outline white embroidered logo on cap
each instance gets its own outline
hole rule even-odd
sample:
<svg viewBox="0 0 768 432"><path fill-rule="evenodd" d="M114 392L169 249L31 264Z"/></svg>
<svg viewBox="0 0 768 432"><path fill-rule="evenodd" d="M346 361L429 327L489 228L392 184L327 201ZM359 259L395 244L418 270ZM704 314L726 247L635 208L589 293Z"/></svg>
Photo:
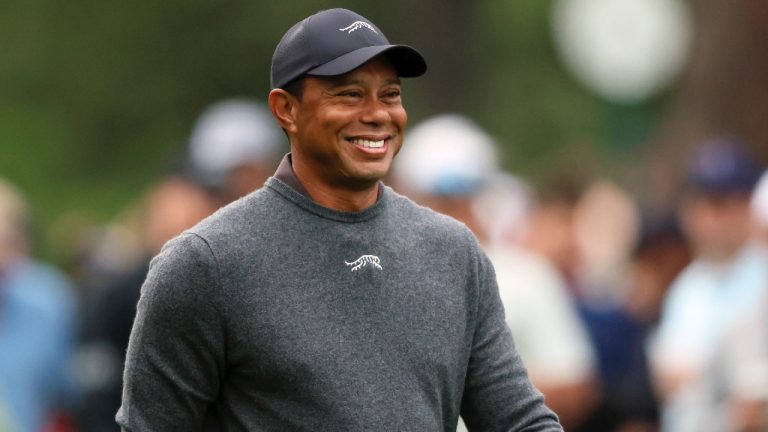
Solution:
<svg viewBox="0 0 768 432"><path fill-rule="evenodd" d="M383 270L380 264L380 258L374 255L363 255L356 260L351 262L344 261L347 266L353 266L351 270L353 272L369 264L378 269Z"/></svg>
<svg viewBox="0 0 768 432"><path fill-rule="evenodd" d="M348 26L344 28L339 29L339 31L345 31L349 34L362 27L368 28L370 30L377 34L379 34L378 33L371 25L366 22L362 21L355 21L355 22Z"/></svg>

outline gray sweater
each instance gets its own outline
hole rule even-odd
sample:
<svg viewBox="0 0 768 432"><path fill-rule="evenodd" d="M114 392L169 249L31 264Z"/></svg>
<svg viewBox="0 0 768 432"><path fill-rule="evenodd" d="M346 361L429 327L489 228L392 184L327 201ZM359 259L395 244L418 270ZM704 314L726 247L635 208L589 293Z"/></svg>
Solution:
<svg viewBox="0 0 768 432"><path fill-rule="evenodd" d="M347 213L323 208L274 177L269 179L265 187L226 207L167 244L153 262L142 292L127 355L122 406L116 418L125 431L195 431L207 427L226 431L455 431L460 413L471 431L561 431L555 415L544 405L542 396L530 383L504 320L493 270L471 233L460 223L421 207L384 186L377 204L361 212Z"/></svg>

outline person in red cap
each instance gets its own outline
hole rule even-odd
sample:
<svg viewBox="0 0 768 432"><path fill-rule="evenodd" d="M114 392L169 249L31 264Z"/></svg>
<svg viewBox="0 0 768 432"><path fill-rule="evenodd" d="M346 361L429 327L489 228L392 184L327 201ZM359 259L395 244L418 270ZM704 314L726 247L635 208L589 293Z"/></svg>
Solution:
<svg viewBox="0 0 768 432"><path fill-rule="evenodd" d="M167 244L153 262L144 285L127 354L122 406L116 419L125 431L218 429L223 430L358 431L455 431L460 414L472 431L562 431L555 414L545 406L541 393L532 386L506 324L492 265L466 226L413 203L381 182L402 145L407 116L402 104L400 78L421 76L427 65L419 52L408 46L390 44L379 27L352 11L332 8L315 14L294 25L277 45L272 62L269 108L290 141L291 151L263 187L227 206Z"/></svg>

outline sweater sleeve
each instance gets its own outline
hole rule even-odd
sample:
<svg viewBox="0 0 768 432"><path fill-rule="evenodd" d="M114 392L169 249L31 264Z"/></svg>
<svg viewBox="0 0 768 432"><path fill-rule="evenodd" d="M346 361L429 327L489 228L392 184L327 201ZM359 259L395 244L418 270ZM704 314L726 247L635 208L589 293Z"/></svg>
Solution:
<svg viewBox="0 0 768 432"><path fill-rule="evenodd" d="M202 430L209 404L216 399L224 371L225 319L216 305L219 285L217 264L207 242L193 234L185 234L167 244L151 264L147 278L143 285L126 357L122 403L116 419L124 431Z"/></svg>
<svg viewBox="0 0 768 432"><path fill-rule="evenodd" d="M478 292L477 320L462 401L461 415L470 431L523 431L527 432L542 431L562 431L556 416L544 403L542 394L531 384L524 366L515 349L511 333L506 323L493 268L489 260L482 252L478 252L476 280Z"/></svg>

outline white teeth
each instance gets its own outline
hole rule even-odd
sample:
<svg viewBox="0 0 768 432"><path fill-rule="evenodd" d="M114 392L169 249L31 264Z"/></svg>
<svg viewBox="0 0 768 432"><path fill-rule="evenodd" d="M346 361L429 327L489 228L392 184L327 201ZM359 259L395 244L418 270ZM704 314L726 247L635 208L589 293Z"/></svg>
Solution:
<svg viewBox="0 0 768 432"><path fill-rule="evenodd" d="M352 140L355 144L360 145L367 148L379 148L383 147L384 143L384 140L374 141L367 140L363 139L356 139Z"/></svg>

